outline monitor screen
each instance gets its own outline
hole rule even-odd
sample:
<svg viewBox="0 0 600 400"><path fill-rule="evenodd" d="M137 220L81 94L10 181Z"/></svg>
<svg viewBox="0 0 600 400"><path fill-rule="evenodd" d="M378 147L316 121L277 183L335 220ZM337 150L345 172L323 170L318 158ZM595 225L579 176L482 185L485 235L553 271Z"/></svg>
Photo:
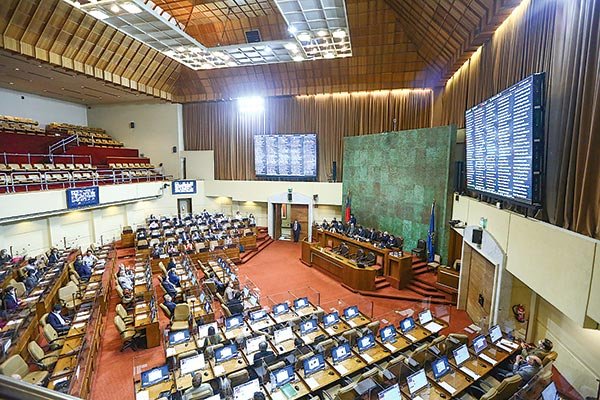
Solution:
<svg viewBox="0 0 600 400"><path fill-rule="evenodd" d="M263 134L259 135L254 135L254 149L255 173L257 177L275 177L315 179L317 176L317 138L316 134Z"/></svg>
<svg viewBox="0 0 600 400"><path fill-rule="evenodd" d="M285 367L277 370L276 370L271 373L271 377L270 382L277 388L282 386L295 380L295 373L293 365L289 365Z"/></svg>
<svg viewBox="0 0 600 400"><path fill-rule="evenodd" d="M180 360L180 365L181 375L185 375L205 368L205 362L204 355L203 353L190 357L184 358Z"/></svg>
<svg viewBox="0 0 600 400"><path fill-rule="evenodd" d="M419 320L420 324L424 325L432 321L433 319L431 312L428 308L420 313L419 314Z"/></svg>
<svg viewBox="0 0 600 400"><path fill-rule="evenodd" d="M237 315L230 317L226 318L225 322L226 330L229 330L237 328L243 325L243 316L241 315Z"/></svg>
<svg viewBox="0 0 600 400"><path fill-rule="evenodd" d="M312 319L302 323L300 327L301 333L303 335L313 332L318 329L317 328L317 323L316 319Z"/></svg>
<svg viewBox="0 0 600 400"><path fill-rule="evenodd" d="M281 303L274 306L273 306L272 310L274 315L277 316L288 312L289 311L289 307L287 303Z"/></svg>
<svg viewBox="0 0 600 400"><path fill-rule="evenodd" d="M218 327L217 322L212 322L212 323L201 325L198 328L198 336L201 338L207 337L209 335L208 331L210 327L213 327L216 334L218 331Z"/></svg>
<svg viewBox="0 0 600 400"><path fill-rule="evenodd" d="M216 349L215 350L215 359L216 363L220 363L228 360L236 356L237 354L237 348L235 344L231 344L231 345L226 346Z"/></svg>
<svg viewBox="0 0 600 400"><path fill-rule="evenodd" d="M423 388L427 386L427 377L424 369L422 369L407 377L407 382L410 394L413 395L418 391Z"/></svg>
<svg viewBox="0 0 600 400"><path fill-rule="evenodd" d="M463 344L463 345L454 350L453 349L453 354L455 361L456 365L459 366L461 365L470 358L470 355L466 344Z"/></svg>
<svg viewBox="0 0 600 400"><path fill-rule="evenodd" d="M324 359L322 354L317 354L304 360L303 367L304 365L304 373L305 377L309 377L312 374L325 368L325 364Z"/></svg>
<svg viewBox="0 0 600 400"><path fill-rule="evenodd" d="M256 322L265 319L267 316L267 312L264 310L258 310L253 312L252 313L251 311L249 315L252 322Z"/></svg>
<svg viewBox="0 0 600 400"><path fill-rule="evenodd" d="M308 306L309 304L308 299L305 297L301 298L299 298L294 300L294 306L296 309L300 309Z"/></svg>
<svg viewBox="0 0 600 400"><path fill-rule="evenodd" d="M535 204L540 202L544 152L543 106L544 102L544 83L545 77L543 73L532 75L466 111L465 116L466 168L466 181L468 189L496 197L524 204Z"/></svg>
<svg viewBox="0 0 600 400"><path fill-rule="evenodd" d="M250 354L258 351L259 350L259 346L261 342L265 342L266 340L264 336L256 336L258 337L253 337L246 339L246 350L247 354Z"/></svg>
<svg viewBox="0 0 600 400"><path fill-rule="evenodd" d="M543 400L556 400L558 397L558 393L554 382L551 382L542 392L541 396Z"/></svg>
<svg viewBox="0 0 600 400"><path fill-rule="evenodd" d="M290 340L294 338L292 329L291 327L288 327L274 331L274 340L276 344L278 344L285 341Z"/></svg>
<svg viewBox="0 0 600 400"><path fill-rule="evenodd" d="M484 350L487 348L487 341L485 337L486 336L481 335L473 339L473 347L475 354L479 354Z"/></svg>
<svg viewBox="0 0 600 400"><path fill-rule="evenodd" d="M380 330L380 335L382 343L383 342L393 341L395 338L397 333L395 328L393 325L389 325L384 327Z"/></svg>
<svg viewBox="0 0 600 400"><path fill-rule="evenodd" d="M363 352L371 348L375 345L375 340L373 335L372 334L368 334L366 335L361 337L357 339L358 348L359 352Z"/></svg>
<svg viewBox="0 0 600 400"><path fill-rule="evenodd" d="M415 327L415 323L413 318L411 317L407 317L409 318L406 318L400 322L400 328L403 333L411 330Z"/></svg>
<svg viewBox="0 0 600 400"><path fill-rule="evenodd" d="M491 342L494 343L502 339L502 333L500 328L499 325L495 325L489 330L489 334Z"/></svg>
<svg viewBox="0 0 600 400"><path fill-rule="evenodd" d="M431 365L432 369L435 379L437 380L441 379L444 375L450 372L451 368L449 364L446 356L443 356L431 362Z"/></svg>
<svg viewBox="0 0 600 400"><path fill-rule="evenodd" d="M402 398L398 384L394 384L394 385L389 387L382 391L378 393L378 399L381 400L401 400Z"/></svg>
<svg viewBox="0 0 600 400"><path fill-rule="evenodd" d="M250 294L247 299L247 300L252 307L254 307L258 305L259 303L259 298L254 294Z"/></svg>
<svg viewBox="0 0 600 400"><path fill-rule="evenodd" d="M250 292L248 287L244 287L243 290L243 297L246 298L248 297Z"/></svg>
<svg viewBox="0 0 600 400"><path fill-rule="evenodd" d="M338 322L339 320L339 315L337 311L324 315L323 318L323 323L325 327L328 327Z"/></svg>
<svg viewBox="0 0 600 400"><path fill-rule="evenodd" d="M333 348L331 352L333 362L338 363L346 359L351 356L351 349L349 344L348 343L345 343Z"/></svg>
<svg viewBox="0 0 600 400"><path fill-rule="evenodd" d="M347 319L351 319L359 315L359 311L357 307L358 306L352 306L345 309L344 309L343 313L345 318Z"/></svg>
<svg viewBox="0 0 600 400"><path fill-rule="evenodd" d="M258 379L254 379L248 382L234 387L233 390L233 396L234 400L249 400L253 399L254 393L261 391L259 381Z"/></svg>
<svg viewBox="0 0 600 400"><path fill-rule="evenodd" d="M182 343L189 341L190 337L190 332L186 329L187 330L173 331L169 332L169 344L173 346Z"/></svg>
<svg viewBox="0 0 600 400"><path fill-rule="evenodd" d="M168 379L169 375L168 365L164 365L141 373L141 387L144 388L154 385Z"/></svg>

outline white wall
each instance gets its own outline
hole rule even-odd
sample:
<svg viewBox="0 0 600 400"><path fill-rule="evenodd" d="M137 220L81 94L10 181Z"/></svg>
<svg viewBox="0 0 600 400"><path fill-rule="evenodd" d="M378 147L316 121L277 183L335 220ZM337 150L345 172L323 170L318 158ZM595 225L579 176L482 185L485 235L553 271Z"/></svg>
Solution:
<svg viewBox="0 0 600 400"><path fill-rule="evenodd" d="M87 111L89 126L99 127L104 129L114 138L124 143L125 147L138 149L144 156L149 157L154 165L164 163L165 173L177 178L180 174L179 152L183 149L182 113L180 104L160 103L158 104L134 104L100 105L90 107ZM172 153L172 146L177 146L177 153ZM135 128L130 129L130 122L135 122Z"/></svg>
<svg viewBox="0 0 600 400"><path fill-rule="evenodd" d="M52 122L61 122L84 126L87 126L87 110L85 105L67 102L21 92L0 88L0 115L15 116L29 118L37 120L42 127Z"/></svg>

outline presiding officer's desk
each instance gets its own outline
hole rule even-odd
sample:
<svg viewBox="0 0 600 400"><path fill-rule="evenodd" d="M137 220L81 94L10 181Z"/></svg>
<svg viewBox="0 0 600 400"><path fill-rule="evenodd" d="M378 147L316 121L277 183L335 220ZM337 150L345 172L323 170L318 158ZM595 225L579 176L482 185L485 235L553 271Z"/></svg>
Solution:
<svg viewBox="0 0 600 400"><path fill-rule="evenodd" d="M375 290L375 281L378 271L376 267L369 267L361 268L356 265L356 263L317 244L311 246L310 255L310 265L340 281L344 285L354 290L371 291Z"/></svg>
<svg viewBox="0 0 600 400"><path fill-rule="evenodd" d="M302 369L299 373L302 379L309 388L313 392L325 387L335 382L341 378L340 374L332 367L329 363L325 362L325 368L312 374L308 377L304 377L304 370Z"/></svg>

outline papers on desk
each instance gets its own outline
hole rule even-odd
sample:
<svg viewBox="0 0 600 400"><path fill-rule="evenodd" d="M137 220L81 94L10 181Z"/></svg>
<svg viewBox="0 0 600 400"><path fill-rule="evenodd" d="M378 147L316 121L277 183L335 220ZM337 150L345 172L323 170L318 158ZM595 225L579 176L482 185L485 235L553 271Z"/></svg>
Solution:
<svg viewBox="0 0 600 400"><path fill-rule="evenodd" d="M149 391L145 390L143 391L141 391L136 394L136 400L150 400L150 398Z"/></svg>
<svg viewBox="0 0 600 400"><path fill-rule="evenodd" d="M82 322L80 323L76 323L71 326L75 328L77 329L80 329L84 327L85 327L86 323Z"/></svg>
<svg viewBox="0 0 600 400"><path fill-rule="evenodd" d="M225 368L221 365L216 365L213 369L214 375L216 376L220 376L225 374Z"/></svg>
<svg viewBox="0 0 600 400"><path fill-rule="evenodd" d="M166 355L167 357L171 357L175 355L176 353L176 349L172 347L167 347L166 350Z"/></svg>
<svg viewBox="0 0 600 400"><path fill-rule="evenodd" d="M145 308L147 306L146 303L141 303L143 304L137 304L135 308L137 310L143 308Z"/></svg>
<svg viewBox="0 0 600 400"><path fill-rule="evenodd" d="M351 326L349 327L356 327L357 325L355 321L354 320L350 320L349 322L348 320L348 324Z"/></svg>
<svg viewBox="0 0 600 400"><path fill-rule="evenodd" d="M490 357L485 354L480 354L479 357L484 360L488 362L493 366L497 364L497 361L494 359Z"/></svg>
<svg viewBox="0 0 600 400"><path fill-rule="evenodd" d="M413 397L413 400L425 400L419 396L415 396L417 397Z"/></svg>
<svg viewBox="0 0 600 400"><path fill-rule="evenodd" d="M328 334L333 335L336 333L335 329L333 327L329 327L324 330L328 333Z"/></svg>
<svg viewBox="0 0 600 400"><path fill-rule="evenodd" d="M472 324L467 327L464 328L465 331L471 334L477 332L481 331L481 328L478 326L474 324Z"/></svg>
<svg viewBox="0 0 600 400"><path fill-rule="evenodd" d="M415 337L409 334L405 334L403 335L411 341L414 342L418 341L419 340Z"/></svg>
<svg viewBox="0 0 600 400"><path fill-rule="evenodd" d="M520 346L515 343L503 338L504 339L501 339L499 344L501 344L505 346L509 347L513 349L516 349Z"/></svg>
<svg viewBox="0 0 600 400"><path fill-rule="evenodd" d="M438 332L445 327L444 326L433 321L424 325L424 328L433 333L437 333Z"/></svg>
<svg viewBox="0 0 600 400"><path fill-rule="evenodd" d="M31 296L24 299L23 302L29 303L30 302L36 301L40 296L38 295L36 296Z"/></svg>
<svg viewBox="0 0 600 400"><path fill-rule="evenodd" d="M319 387L319 383L317 382L315 378L311 377L305 379L306 384L310 387L311 390L314 390Z"/></svg>
<svg viewBox="0 0 600 400"><path fill-rule="evenodd" d="M135 320L138 321L136 320L141 320L146 319L148 315L147 313L143 313L143 314L136 315Z"/></svg>
<svg viewBox="0 0 600 400"><path fill-rule="evenodd" d="M362 354L361 355L361 356L366 362L370 364L371 363L375 360L369 355L364 353Z"/></svg>
<svg viewBox="0 0 600 400"><path fill-rule="evenodd" d="M339 374L344 375L347 373L348 373L348 371L343 365L339 364L334 366L335 369Z"/></svg>
<svg viewBox="0 0 600 400"><path fill-rule="evenodd" d="M391 351L396 351L396 348L393 344L389 343L385 343L385 347Z"/></svg>
<svg viewBox="0 0 600 400"><path fill-rule="evenodd" d="M513 350L499 343L497 343L496 346L504 351L508 353L511 353L512 351Z"/></svg>
<svg viewBox="0 0 600 400"><path fill-rule="evenodd" d="M85 314L79 315L73 320L73 322L78 323L86 320L90 317L89 313Z"/></svg>
<svg viewBox="0 0 600 400"><path fill-rule="evenodd" d="M452 395L453 394L456 392L456 389L446 382L442 381L439 382L439 384L442 388Z"/></svg>
<svg viewBox="0 0 600 400"><path fill-rule="evenodd" d="M476 380L480 378L480 375L479 375L467 367L462 366L458 368L463 372L472 378Z"/></svg>

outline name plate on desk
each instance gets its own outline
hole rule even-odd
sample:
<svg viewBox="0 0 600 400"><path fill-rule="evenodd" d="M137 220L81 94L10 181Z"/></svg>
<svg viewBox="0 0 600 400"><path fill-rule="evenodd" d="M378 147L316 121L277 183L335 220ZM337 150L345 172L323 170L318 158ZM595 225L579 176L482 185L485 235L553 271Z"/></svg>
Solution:
<svg viewBox="0 0 600 400"><path fill-rule="evenodd" d="M92 187L80 188L66 189L67 203L67 208L71 209L74 208L78 208L88 206L96 205L100 203L99 198L99 187L94 186Z"/></svg>

